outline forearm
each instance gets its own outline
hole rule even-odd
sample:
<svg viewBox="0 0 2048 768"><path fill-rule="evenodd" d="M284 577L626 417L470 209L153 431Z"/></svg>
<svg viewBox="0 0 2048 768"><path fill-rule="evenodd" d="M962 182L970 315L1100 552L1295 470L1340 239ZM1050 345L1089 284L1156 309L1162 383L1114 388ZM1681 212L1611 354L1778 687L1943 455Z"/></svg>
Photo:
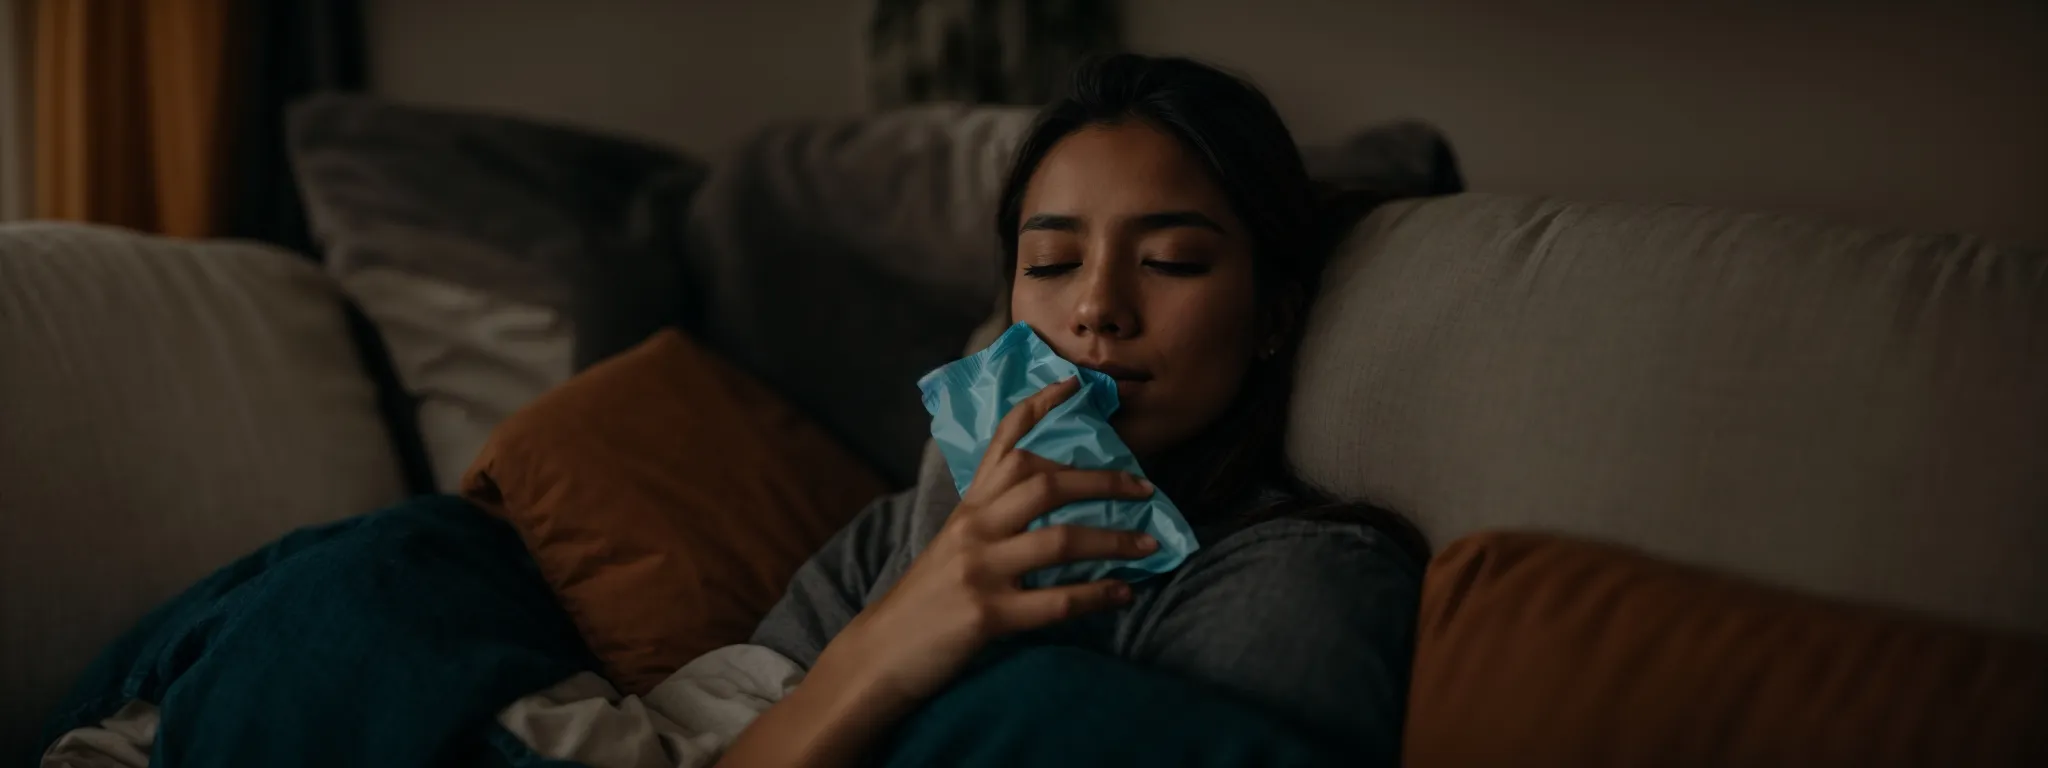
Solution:
<svg viewBox="0 0 2048 768"><path fill-rule="evenodd" d="M718 764L723 767L778 766L839 766L856 764L915 703L895 693L868 670L841 658L836 658L829 648L800 686L762 714L739 735Z"/></svg>

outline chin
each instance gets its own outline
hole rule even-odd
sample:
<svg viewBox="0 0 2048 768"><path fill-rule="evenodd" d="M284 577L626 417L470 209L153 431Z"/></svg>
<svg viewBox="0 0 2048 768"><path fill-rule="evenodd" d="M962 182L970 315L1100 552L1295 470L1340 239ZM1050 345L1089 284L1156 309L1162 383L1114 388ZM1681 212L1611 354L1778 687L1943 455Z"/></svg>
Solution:
<svg viewBox="0 0 2048 768"><path fill-rule="evenodd" d="M1142 422L1133 423L1131 419L1124 418L1124 413L1121 411L1110 419L1110 424L1124 444L1142 461L1152 453L1153 443L1150 432Z"/></svg>
<svg viewBox="0 0 2048 768"><path fill-rule="evenodd" d="M1157 429L1149 429L1144 425L1126 425L1113 422L1112 426L1116 429L1118 435L1147 472L1151 472L1158 468L1150 466L1173 449L1179 443L1169 436L1163 436Z"/></svg>

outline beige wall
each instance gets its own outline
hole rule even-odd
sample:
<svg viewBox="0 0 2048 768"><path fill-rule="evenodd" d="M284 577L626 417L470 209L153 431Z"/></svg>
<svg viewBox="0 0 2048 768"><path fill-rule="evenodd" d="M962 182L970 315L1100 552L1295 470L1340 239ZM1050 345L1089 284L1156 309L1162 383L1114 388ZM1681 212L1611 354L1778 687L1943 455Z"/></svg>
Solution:
<svg viewBox="0 0 2048 768"><path fill-rule="evenodd" d="M609 129L713 155L763 121L859 111L863 103L862 56L867 4L862 0L367 0L366 9L371 81L379 93L410 101L493 110Z"/></svg>
<svg viewBox="0 0 2048 768"><path fill-rule="evenodd" d="M1423 3L1296 0L1283 17L1241 0L1129 0L1132 45L1146 52L1188 52L1236 68L1265 86L1304 140L1329 139L1370 120L1407 116L1428 118L1449 132L1475 189L1542 193L1584 198L1698 202L1803 211L1874 224L1984 232L2048 242L2048 3L1914 0L1751 2L1525 2L1458 0Z"/></svg>
<svg viewBox="0 0 2048 768"><path fill-rule="evenodd" d="M1375 119L1428 118L1450 133L1474 189L1641 201L1684 201L1802 212L1879 226L1971 231L2048 243L2048 3L2032 0L1790 0L1774 3L1456 0L1126 0L1130 42L1138 51L1192 54L1245 72L1269 91L1304 141L1327 141ZM867 4L861 0L599 0L371 0L372 72L381 92L417 101L490 108L613 128L712 155L764 120L858 111L863 103L862 37Z"/></svg>

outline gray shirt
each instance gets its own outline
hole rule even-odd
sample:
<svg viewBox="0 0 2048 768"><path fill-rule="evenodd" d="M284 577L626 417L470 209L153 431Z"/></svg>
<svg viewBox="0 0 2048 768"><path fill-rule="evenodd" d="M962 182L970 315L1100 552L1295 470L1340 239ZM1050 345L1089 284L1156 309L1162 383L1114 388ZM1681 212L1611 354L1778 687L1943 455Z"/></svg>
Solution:
<svg viewBox="0 0 2048 768"><path fill-rule="evenodd" d="M1176 571L1133 584L1133 604L1034 634L1029 640L1090 648L1211 685L1358 750L1372 764L1395 764L1420 592L1421 566L1369 526L1354 522L1275 519L1228 531L1201 532L1203 547ZM864 606L885 594L942 526L959 500L942 460L928 447L916 488L876 500L796 573L785 596L759 625L752 640L809 667L827 644Z"/></svg>

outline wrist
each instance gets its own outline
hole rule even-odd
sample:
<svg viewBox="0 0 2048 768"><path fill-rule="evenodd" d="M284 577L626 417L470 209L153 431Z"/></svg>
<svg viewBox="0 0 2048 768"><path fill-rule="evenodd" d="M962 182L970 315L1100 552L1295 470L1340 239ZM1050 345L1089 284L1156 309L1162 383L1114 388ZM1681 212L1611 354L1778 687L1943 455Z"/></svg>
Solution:
<svg viewBox="0 0 2048 768"><path fill-rule="evenodd" d="M718 764L722 766L785 765L843 766L856 764L903 713L897 701L860 660L835 641L821 654L803 680L790 693L759 716L741 734Z"/></svg>
<svg viewBox="0 0 2048 768"><path fill-rule="evenodd" d="M886 649L873 647L857 617L824 649L806 676L801 687L814 685L820 689L821 697L836 709L841 708L850 713L878 714L890 720L918 704L918 698L908 685L894 678L886 661Z"/></svg>

